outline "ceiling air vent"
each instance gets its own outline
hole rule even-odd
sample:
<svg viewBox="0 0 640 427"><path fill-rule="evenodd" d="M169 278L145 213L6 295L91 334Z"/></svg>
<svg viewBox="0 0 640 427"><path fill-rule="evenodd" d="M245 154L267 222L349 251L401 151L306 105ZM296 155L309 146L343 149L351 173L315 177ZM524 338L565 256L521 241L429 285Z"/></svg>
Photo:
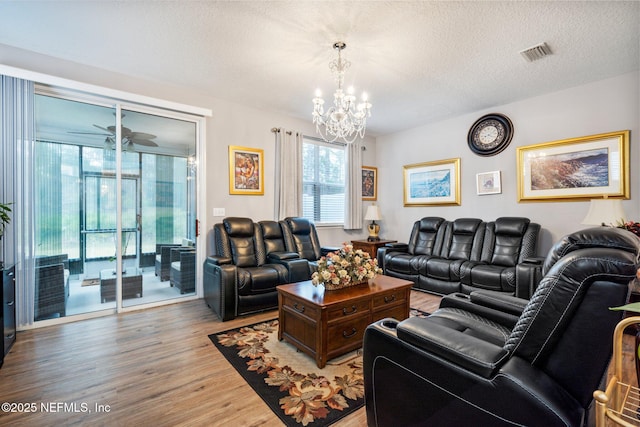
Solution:
<svg viewBox="0 0 640 427"><path fill-rule="evenodd" d="M552 54L552 53L549 47L545 42L540 44L536 45L521 51L520 50L520 54L524 57L526 61L531 62L541 59L547 56Z"/></svg>

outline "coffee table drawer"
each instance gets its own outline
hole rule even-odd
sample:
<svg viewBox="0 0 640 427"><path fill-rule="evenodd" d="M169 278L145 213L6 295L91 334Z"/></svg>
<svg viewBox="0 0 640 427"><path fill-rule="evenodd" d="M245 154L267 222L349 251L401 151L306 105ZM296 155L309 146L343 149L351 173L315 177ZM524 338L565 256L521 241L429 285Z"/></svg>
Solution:
<svg viewBox="0 0 640 427"><path fill-rule="evenodd" d="M299 315L307 317L314 320L319 319L319 308L316 306L285 295L282 299L282 309L291 311Z"/></svg>
<svg viewBox="0 0 640 427"><path fill-rule="evenodd" d="M342 353L361 346L366 327L370 324L369 315L365 315L355 318L353 318L348 321L334 323L328 327L327 336L327 351L330 357L332 352L338 350Z"/></svg>
<svg viewBox="0 0 640 427"><path fill-rule="evenodd" d="M395 304L401 303L405 303L407 292L401 290L397 290L399 291L388 292L378 295L373 298L373 305L374 309L378 309L382 307L389 306Z"/></svg>
<svg viewBox="0 0 640 427"><path fill-rule="evenodd" d="M352 316L356 316L364 314L369 312L369 301L365 300L361 300L357 301L352 301L337 305L331 307L328 311L328 322L339 321L345 318Z"/></svg>

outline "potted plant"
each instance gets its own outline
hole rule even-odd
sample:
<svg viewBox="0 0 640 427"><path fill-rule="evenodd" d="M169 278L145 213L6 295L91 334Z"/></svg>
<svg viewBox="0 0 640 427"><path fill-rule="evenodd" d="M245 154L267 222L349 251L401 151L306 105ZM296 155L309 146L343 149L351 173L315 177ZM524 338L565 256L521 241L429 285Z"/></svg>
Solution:
<svg viewBox="0 0 640 427"><path fill-rule="evenodd" d="M11 219L9 215L11 211L10 205L13 203L3 204L5 203L0 203L0 238L1 238L4 232L5 227L10 223Z"/></svg>
<svg viewBox="0 0 640 427"><path fill-rule="evenodd" d="M635 326L636 331L635 336L635 363L637 380L640 382L640 324ZM632 313L638 313L635 315L640 315L640 302L633 302L622 306L616 307L610 307L610 310L621 311L626 311ZM637 279L635 280L640 280L640 270L639 268L636 274Z"/></svg>

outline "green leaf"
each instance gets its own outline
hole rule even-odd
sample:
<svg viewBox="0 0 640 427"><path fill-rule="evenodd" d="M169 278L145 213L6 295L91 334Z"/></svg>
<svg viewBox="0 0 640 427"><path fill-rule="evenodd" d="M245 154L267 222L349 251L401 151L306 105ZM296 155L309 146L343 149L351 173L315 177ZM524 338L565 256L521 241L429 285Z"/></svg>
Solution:
<svg viewBox="0 0 640 427"><path fill-rule="evenodd" d="M632 303L617 307L611 307L608 309L612 310L616 310L621 311L619 310L631 311L635 312L640 313L640 302L635 302L633 303Z"/></svg>

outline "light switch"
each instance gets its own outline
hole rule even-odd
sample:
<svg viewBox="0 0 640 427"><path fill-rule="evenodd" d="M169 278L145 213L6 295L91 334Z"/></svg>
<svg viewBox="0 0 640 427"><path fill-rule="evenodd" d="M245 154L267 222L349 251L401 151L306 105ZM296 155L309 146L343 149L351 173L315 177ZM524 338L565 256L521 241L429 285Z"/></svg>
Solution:
<svg viewBox="0 0 640 427"><path fill-rule="evenodd" d="M225 217L225 208L213 208L213 216Z"/></svg>

